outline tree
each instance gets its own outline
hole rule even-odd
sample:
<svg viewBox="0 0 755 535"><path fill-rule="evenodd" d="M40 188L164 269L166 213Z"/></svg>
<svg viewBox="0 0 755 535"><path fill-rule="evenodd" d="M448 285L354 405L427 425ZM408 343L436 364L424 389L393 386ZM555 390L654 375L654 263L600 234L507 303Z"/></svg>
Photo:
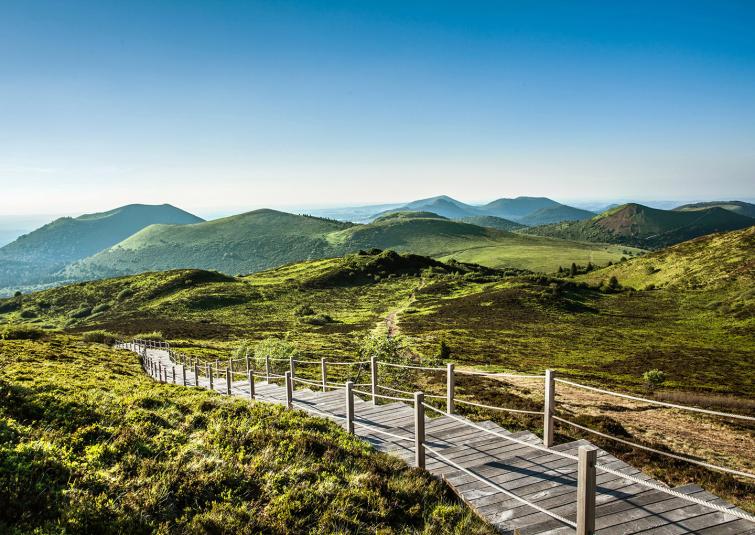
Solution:
<svg viewBox="0 0 755 535"><path fill-rule="evenodd" d="M653 391L665 382L666 378L665 374L663 371L656 369L647 370L643 375L648 391L652 392Z"/></svg>
<svg viewBox="0 0 755 535"><path fill-rule="evenodd" d="M618 289L620 286L619 282L616 276L614 275L612 276L611 276L608 283L608 287L613 290Z"/></svg>
<svg viewBox="0 0 755 535"><path fill-rule="evenodd" d="M438 345L437 358L442 361L448 360L451 356L451 350L447 343L443 340L441 340Z"/></svg>
<svg viewBox="0 0 755 535"><path fill-rule="evenodd" d="M577 273L577 268L576 263L572 263L570 269L570 276L574 277Z"/></svg>

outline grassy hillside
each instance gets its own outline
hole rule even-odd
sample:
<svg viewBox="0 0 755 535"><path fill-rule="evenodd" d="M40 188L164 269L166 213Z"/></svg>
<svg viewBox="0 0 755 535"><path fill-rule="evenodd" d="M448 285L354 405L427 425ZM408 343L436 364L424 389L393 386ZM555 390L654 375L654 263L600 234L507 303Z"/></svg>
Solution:
<svg viewBox="0 0 755 535"><path fill-rule="evenodd" d="M41 340L5 340L0 346L0 464L0 532L11 534L32 533L315 533L441 533L492 533L437 480L409 468L396 458L377 453L330 422L268 404L229 398L208 391L152 382L141 370L136 355L95 344L88 345L65 335L51 335Z"/></svg>
<svg viewBox="0 0 755 535"><path fill-rule="evenodd" d="M565 221L579 221L589 219L596 215L592 212L564 205L558 205L539 209L523 217L519 221L523 224L529 226L545 225Z"/></svg>
<svg viewBox="0 0 755 535"><path fill-rule="evenodd" d="M458 220L462 222L479 226L492 228L500 230L509 231L517 230L525 227L526 225L495 216L473 216L469 217L465 217Z"/></svg>
<svg viewBox="0 0 755 535"><path fill-rule="evenodd" d="M698 211L710 208L717 207L731 211L748 217L755 218L755 206L754 204L741 201L714 201L710 202L703 202L683 205L673 209L676 211Z"/></svg>
<svg viewBox="0 0 755 535"><path fill-rule="evenodd" d="M148 271L181 268L211 269L233 274L254 272L291 262L342 255L362 249L387 248L435 257L478 263L494 267L556 271L558 266L578 262L605 263L618 260L627 253L624 248L590 244L581 244L547 238L518 235L495 229L451 220L430 212L395 212L383 215L370 224L358 225L268 210L260 210L250 213L198 224L181 226L157 225L147 228L115 246L94 256L74 264L63 272L69 279L93 279Z"/></svg>
<svg viewBox="0 0 755 535"><path fill-rule="evenodd" d="M444 195L411 202L401 207L385 211L377 214L377 217L396 212L429 212L437 214L450 219L459 219L469 216L478 214L479 210L475 207L461 202Z"/></svg>
<svg viewBox="0 0 755 535"><path fill-rule="evenodd" d="M560 206L560 204L550 199L542 197L519 197L515 198L504 198L498 199L480 207L481 211L485 214L518 221L522 218L527 216L540 209Z"/></svg>
<svg viewBox="0 0 755 535"><path fill-rule="evenodd" d="M638 204L626 204L607 211L587 221L567 222L527 229L527 233L545 236L584 241L626 244L644 248L660 248L711 233L745 228L755 224L755 220L718 207L692 211L678 211L654 209Z"/></svg>
<svg viewBox="0 0 755 535"><path fill-rule="evenodd" d="M22 236L0 249L0 288L10 286L19 286L48 281L54 273L69 263L92 255L123 240L138 231L152 224L162 223L169 224L182 224L202 222L200 218L170 205L128 205L107 212L83 215L76 218L67 217L58 219L28 234Z"/></svg>

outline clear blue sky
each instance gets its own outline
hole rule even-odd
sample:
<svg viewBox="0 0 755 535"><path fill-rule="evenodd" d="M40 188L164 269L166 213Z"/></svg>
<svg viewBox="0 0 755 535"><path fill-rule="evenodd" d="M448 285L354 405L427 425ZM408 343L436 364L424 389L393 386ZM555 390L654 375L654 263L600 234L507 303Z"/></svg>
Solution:
<svg viewBox="0 0 755 535"><path fill-rule="evenodd" d="M394 201L444 193L469 201L527 194L558 198L706 198L755 197L755 2L524 2L354 1L342 2L158 1L66 1L4 0L0 8L0 213L92 211L130 202L171 202L191 210Z"/></svg>

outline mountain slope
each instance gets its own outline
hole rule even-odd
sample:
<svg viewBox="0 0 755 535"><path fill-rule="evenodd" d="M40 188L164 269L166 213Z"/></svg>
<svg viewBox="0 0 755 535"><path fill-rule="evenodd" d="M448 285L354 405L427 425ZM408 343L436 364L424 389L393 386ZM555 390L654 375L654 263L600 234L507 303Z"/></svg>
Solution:
<svg viewBox="0 0 755 535"><path fill-rule="evenodd" d="M511 231L526 227L526 225L496 216L472 216L468 217L462 218L459 221L484 227L494 228L500 230Z"/></svg>
<svg viewBox="0 0 755 535"><path fill-rule="evenodd" d="M152 224L160 223L173 224L201 223L202 219L168 204L160 205L148 205L134 204L124 206L102 213L87 214L74 218L68 217L60 218L28 234L22 236L0 249L0 260L3 266L0 270L0 287L23 284L41 280L64 267L68 263L85 258L119 242L138 231ZM13 268L12 263L27 265L26 269L20 270Z"/></svg>
<svg viewBox="0 0 755 535"><path fill-rule="evenodd" d="M638 204L630 203L607 211L587 221L566 222L527 229L526 233L574 240L625 244L645 248L659 248L716 232L721 232L749 227L755 223L753 219L716 207L693 211L677 211L654 209Z"/></svg>
<svg viewBox="0 0 755 535"><path fill-rule="evenodd" d="M519 222L528 226L536 226L556 223L564 221L577 221L589 219L595 216L595 213L565 205L559 205L539 209L521 218Z"/></svg>
<svg viewBox="0 0 755 535"><path fill-rule="evenodd" d="M747 217L755 218L755 204L753 204L741 201L714 201L710 202L703 202L684 205L674 208L674 211L698 211L710 208L717 207L725 209Z"/></svg>
<svg viewBox="0 0 755 535"><path fill-rule="evenodd" d="M403 206L377 214L376 218L389 213L400 212L431 212L450 219L458 219L469 216L479 214L479 212L476 207L461 202L444 195L411 202Z"/></svg>
<svg viewBox="0 0 755 535"><path fill-rule="evenodd" d="M527 216L540 209L561 206L560 203L544 197L525 197L521 196L516 198L501 198L479 207L480 211L487 215L491 215L517 221L526 216Z"/></svg>

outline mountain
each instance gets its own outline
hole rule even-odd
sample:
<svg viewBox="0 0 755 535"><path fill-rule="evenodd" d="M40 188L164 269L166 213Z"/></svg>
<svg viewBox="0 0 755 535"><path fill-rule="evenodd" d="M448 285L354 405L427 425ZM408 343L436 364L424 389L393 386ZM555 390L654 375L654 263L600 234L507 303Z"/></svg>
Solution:
<svg viewBox="0 0 755 535"><path fill-rule="evenodd" d="M741 201L713 201L711 202L702 202L690 204L687 204L674 208L674 211L698 211L710 208L717 207L728 210L747 217L755 218L755 204L753 204Z"/></svg>
<svg viewBox="0 0 755 535"><path fill-rule="evenodd" d="M518 221L523 224L529 226L536 226L556 223L564 221L579 221L589 219L595 216L595 213L565 205L558 205L549 207L541 208L525 216Z"/></svg>
<svg viewBox="0 0 755 535"><path fill-rule="evenodd" d="M462 218L459 221L484 227L494 228L500 230L511 231L526 227L526 225L496 216L472 216L468 217Z"/></svg>
<svg viewBox="0 0 755 535"><path fill-rule="evenodd" d="M31 232L0 248L0 287L27 284L43 281L71 262L85 258L117 243L138 231L152 224L187 224L201 222L202 219L168 204L160 205L131 204L101 213L86 214L75 218L65 217L57 219ZM21 264L24 268L18 269Z"/></svg>
<svg viewBox="0 0 755 535"><path fill-rule="evenodd" d="M236 216L190 225L154 225L144 229L118 244L67 267L63 273L66 279L93 279L151 271L184 268L216 270L231 274L254 272L292 262L338 256L363 249L381 248L426 255L447 260L454 258L467 262L475 262L490 267L511 267L553 272L560 265L591 262L602 263L618 259L624 254L620 247L577 243L556 239L521 235L492 228L452 220L431 212L392 212L378 217L373 223L360 225L269 210L258 210Z"/></svg>
<svg viewBox="0 0 755 535"><path fill-rule="evenodd" d="M459 219L470 216L480 214L476 207L466 204L444 195L430 198L417 200L397 208L380 212L376 217L395 212L431 212L450 219Z"/></svg>
<svg viewBox="0 0 755 535"><path fill-rule="evenodd" d="M479 207L480 211L487 215L491 215L515 221L517 221L541 209L562 206L557 202L547 198L541 197L520 197L514 198L501 198Z"/></svg>
<svg viewBox="0 0 755 535"><path fill-rule="evenodd" d="M657 249L708 234L745 228L755 224L753 219L716 207L692 211L677 211L656 209L634 203L630 203L607 211L589 220L583 221L566 222L527 229L527 233L536 235L583 241L626 244L644 248Z"/></svg>

